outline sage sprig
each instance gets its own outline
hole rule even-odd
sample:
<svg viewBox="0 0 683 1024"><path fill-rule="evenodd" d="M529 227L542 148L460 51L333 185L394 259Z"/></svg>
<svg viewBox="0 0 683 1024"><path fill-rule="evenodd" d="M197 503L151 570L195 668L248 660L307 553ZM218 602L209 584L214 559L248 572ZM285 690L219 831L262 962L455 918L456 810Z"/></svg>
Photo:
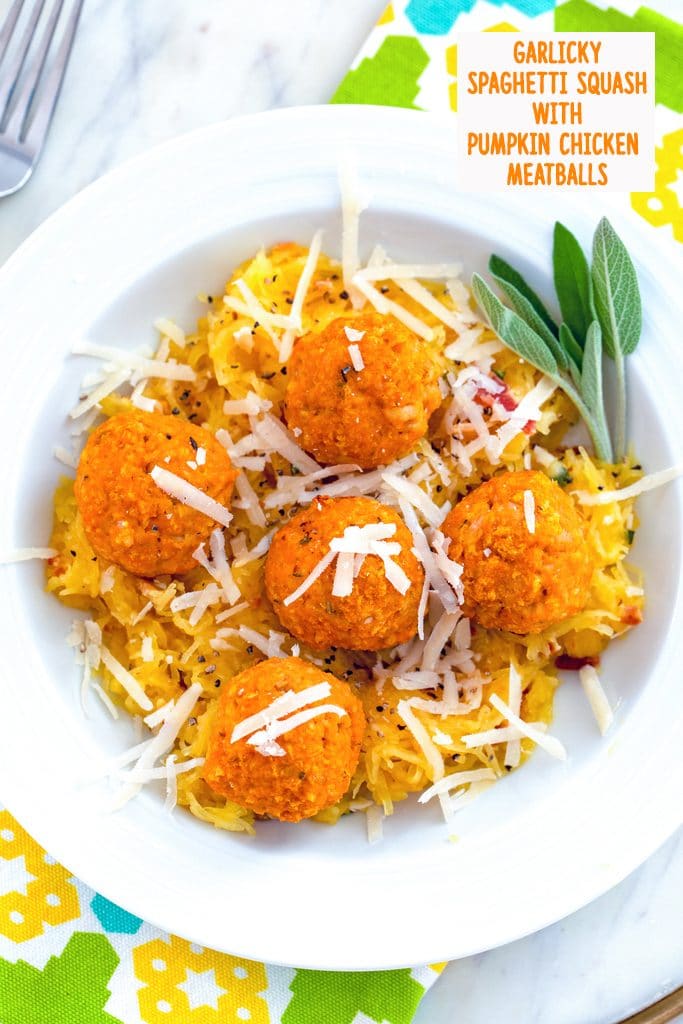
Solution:
<svg viewBox="0 0 683 1024"><path fill-rule="evenodd" d="M553 318L546 308L543 302L533 289L529 286L524 277L502 258L494 254L490 257L489 264L490 273L498 280L505 280L522 294L533 307L538 315L542 318L548 328L557 336L558 332L558 327Z"/></svg>
<svg viewBox="0 0 683 1024"><path fill-rule="evenodd" d="M492 255L488 269L512 308L505 306L481 277L475 273L472 280L473 292L493 329L504 344L553 380L570 398L586 423L599 458L611 462L613 453L604 402L602 364L603 349L616 363L616 417L617 459L624 458L626 415L626 392L624 358L634 350L640 337L642 313L636 272L626 249L607 219L603 218L595 231L591 267L577 239L563 224L556 222L553 239L553 277L563 320L557 324L542 300L519 272L499 256Z"/></svg>

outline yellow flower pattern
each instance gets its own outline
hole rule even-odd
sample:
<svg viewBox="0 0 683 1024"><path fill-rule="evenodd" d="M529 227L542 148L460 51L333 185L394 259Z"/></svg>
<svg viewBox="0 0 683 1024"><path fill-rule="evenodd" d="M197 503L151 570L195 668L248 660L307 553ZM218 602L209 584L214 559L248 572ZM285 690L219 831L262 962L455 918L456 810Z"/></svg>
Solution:
<svg viewBox="0 0 683 1024"><path fill-rule="evenodd" d="M445 48L445 62L447 75L455 80L448 83L449 104L450 108L453 112L457 112L457 94L458 90L457 81L457 44L452 44ZM488 32L518 32L519 30L515 26L508 22L498 22L481 30Z"/></svg>
<svg viewBox="0 0 683 1024"><path fill-rule="evenodd" d="M79 898L68 871L53 860L26 832L6 810L0 810L0 934L15 942L23 942L41 935L46 925L56 925L78 918L80 914Z"/></svg>
<svg viewBox="0 0 683 1024"><path fill-rule="evenodd" d="M378 27L379 26L390 23L395 19L395 15L392 3L389 3L382 13L377 23Z"/></svg>
<svg viewBox="0 0 683 1024"><path fill-rule="evenodd" d="M454 44L447 47L445 51L446 72L450 78L457 79L457 46ZM454 80L448 84L449 98L449 104L452 111L457 113L457 80Z"/></svg>
<svg viewBox="0 0 683 1024"><path fill-rule="evenodd" d="M168 941L158 938L133 949L133 964L136 977L145 984L138 992L140 1014L145 1024L169 1024L176 1021L185 1024L234 1024L247 1021L251 1024L269 1024L270 1018L265 993L268 983L264 965L199 947L175 936L170 936Z"/></svg>
<svg viewBox="0 0 683 1024"><path fill-rule="evenodd" d="M631 194L631 203L635 211L655 227L659 228L670 225L675 239L683 244L683 207L680 196L683 192L683 129L679 129L663 136L661 145L655 150L656 158L655 191L651 193L643 192Z"/></svg>

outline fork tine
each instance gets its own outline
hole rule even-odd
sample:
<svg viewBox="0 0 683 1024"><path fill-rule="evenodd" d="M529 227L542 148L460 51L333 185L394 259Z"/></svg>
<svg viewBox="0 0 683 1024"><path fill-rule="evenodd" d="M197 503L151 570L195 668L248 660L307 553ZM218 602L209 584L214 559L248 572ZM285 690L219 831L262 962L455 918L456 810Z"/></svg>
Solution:
<svg viewBox="0 0 683 1024"><path fill-rule="evenodd" d="M39 155L49 128L70 58L84 0L76 0L68 19L62 40L45 82L33 104L33 119L26 133L24 144L32 153L35 159Z"/></svg>
<svg viewBox="0 0 683 1024"><path fill-rule="evenodd" d="M24 31L18 50L10 64L8 72L4 75L0 84L0 123L4 120L18 79L22 69L35 32L37 23L41 15L45 0L36 0L35 4L28 23Z"/></svg>
<svg viewBox="0 0 683 1024"><path fill-rule="evenodd" d="M2 30L0 30L0 62L3 60L24 2L24 0L16 0L7 15L3 24Z"/></svg>
<svg viewBox="0 0 683 1024"><path fill-rule="evenodd" d="M38 52L32 57L32 66L23 83L12 113L5 129L5 133L9 138L21 141L22 128L27 121L35 91L40 79L63 5L64 0L55 0L48 22L43 33Z"/></svg>

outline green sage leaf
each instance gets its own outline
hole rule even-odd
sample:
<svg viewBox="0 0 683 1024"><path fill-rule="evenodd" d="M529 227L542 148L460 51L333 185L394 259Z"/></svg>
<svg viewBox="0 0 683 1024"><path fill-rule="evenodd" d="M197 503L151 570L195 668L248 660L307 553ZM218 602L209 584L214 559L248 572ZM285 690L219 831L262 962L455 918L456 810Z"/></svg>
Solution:
<svg viewBox="0 0 683 1024"><path fill-rule="evenodd" d="M514 312L506 308L478 273L472 276L472 290L480 306L485 313L492 328L504 344L536 368L554 378L559 378L557 361L543 340Z"/></svg>
<svg viewBox="0 0 683 1024"><path fill-rule="evenodd" d="M554 319L548 311L543 302L537 294L526 281L523 276L502 258L494 254L489 258L489 269L492 275L507 282L523 295L554 335L558 337L558 327Z"/></svg>
<svg viewBox="0 0 683 1024"><path fill-rule="evenodd" d="M595 319L590 271L585 255L578 241L571 231L559 222L555 223L553 241L553 271L555 287L563 318L578 343L582 346L591 322Z"/></svg>
<svg viewBox="0 0 683 1024"><path fill-rule="evenodd" d="M599 457L607 461L613 461L612 445L606 420L603 391L602 358L602 333L598 322L594 319L589 326L586 337L580 388L583 401L592 414L593 424L592 432Z"/></svg>
<svg viewBox="0 0 683 1024"><path fill-rule="evenodd" d="M560 324L560 343L569 358L570 365L571 362L581 370L582 363L584 360L584 351L578 341L574 337L566 324Z"/></svg>
<svg viewBox="0 0 683 1024"><path fill-rule="evenodd" d="M590 325L587 333L581 381L581 391L587 406L593 411L603 402L602 383L602 337L598 321L593 321Z"/></svg>
<svg viewBox="0 0 683 1024"><path fill-rule="evenodd" d="M518 315L546 344L553 354L561 371L569 367L568 359L563 347L529 301L514 285L494 273L494 278L509 300L512 307Z"/></svg>
<svg viewBox="0 0 683 1024"><path fill-rule="evenodd" d="M633 352L639 341L642 324L642 311L640 293L635 269L625 246L607 219L603 217L599 223L594 236L593 247L592 278L595 308L602 332L605 351L613 358L618 351L623 357Z"/></svg>

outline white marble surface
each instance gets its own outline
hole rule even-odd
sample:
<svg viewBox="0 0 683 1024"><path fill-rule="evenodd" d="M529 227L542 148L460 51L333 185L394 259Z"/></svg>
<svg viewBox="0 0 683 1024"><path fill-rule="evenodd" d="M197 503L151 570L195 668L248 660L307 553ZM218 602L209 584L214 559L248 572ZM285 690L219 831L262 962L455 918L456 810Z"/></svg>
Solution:
<svg viewBox="0 0 683 1024"><path fill-rule="evenodd" d="M99 175L149 146L187 130L237 114L278 106L326 102L384 5L382 0L155 0L88 0L56 120L40 165L31 183L19 195L0 201L0 263L56 208ZM451 964L421 1007L415 1024L490 1024L611 1024L683 983L683 835L673 839L633 876L589 907L545 931L501 949ZM0 0L0 16L10 4Z"/></svg>

